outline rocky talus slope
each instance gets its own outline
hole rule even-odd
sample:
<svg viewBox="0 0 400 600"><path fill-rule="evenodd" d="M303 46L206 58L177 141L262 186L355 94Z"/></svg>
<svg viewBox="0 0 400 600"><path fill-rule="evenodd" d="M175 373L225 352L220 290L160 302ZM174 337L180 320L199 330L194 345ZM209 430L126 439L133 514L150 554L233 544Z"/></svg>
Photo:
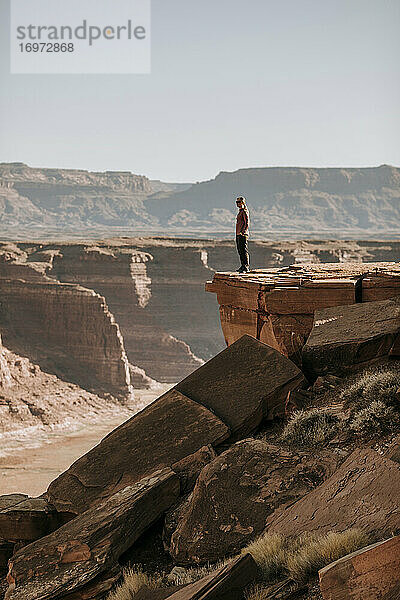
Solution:
<svg viewBox="0 0 400 600"><path fill-rule="evenodd" d="M113 235L132 231L159 234L167 229L171 235L191 235L231 234L234 217L234 199L239 195L246 196L251 210L253 230L269 237L301 236L306 233L323 237L358 237L397 234L400 214L400 168L388 165L370 168L301 168L289 167L240 169L234 172L221 172L214 179L194 184L168 184L128 172L91 172L80 170L32 168L22 163L1 163L0 168L0 234L12 240L18 234L28 239L43 237L43 231L56 235Z"/></svg>
<svg viewBox="0 0 400 600"><path fill-rule="evenodd" d="M398 551L400 528L398 499L400 492L400 319L397 299L375 299L338 305L337 286L323 287L320 296L324 305L332 293L331 306L316 310L307 342L298 348L298 365L277 349L246 333L112 432L51 483L46 493L38 499L15 494L0 497L0 564L7 573L4 586L7 600L116 600L124 596L140 600L305 600L309 599L342 600L349 597L366 600L397 599L400 586ZM386 294L388 274L397 281L396 266L374 265L374 272L386 274L369 289ZM237 279L243 298L253 297L238 275ZM303 288L288 288L301 303ZM354 309L359 327L348 330ZM321 370L321 356L326 356L326 368Z"/></svg>

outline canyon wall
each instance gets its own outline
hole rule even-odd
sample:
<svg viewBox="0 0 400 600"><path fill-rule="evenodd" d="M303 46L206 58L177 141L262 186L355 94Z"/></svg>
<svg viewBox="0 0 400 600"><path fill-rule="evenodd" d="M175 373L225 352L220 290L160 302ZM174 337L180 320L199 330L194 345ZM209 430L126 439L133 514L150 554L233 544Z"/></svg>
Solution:
<svg viewBox="0 0 400 600"><path fill-rule="evenodd" d="M95 291L105 297L108 306L119 325L130 364L145 370L146 374L157 381L173 383L182 378L202 364L202 360L195 356L187 343L183 342L177 327L172 336L166 323L167 315L176 314L177 325L182 317L182 311L171 303L167 293L157 292L159 281L154 275L153 264L154 258L151 254L128 247L105 246L62 245L54 260L51 274L61 281L78 283ZM180 279L180 289L184 295L186 288L186 282ZM163 264L166 270L164 278L168 278L168 263L166 259ZM171 287L178 284L175 278L169 282ZM187 317L182 324L184 329L188 329ZM155 295L159 300L155 307L152 301Z"/></svg>
<svg viewBox="0 0 400 600"><path fill-rule="evenodd" d="M5 346L21 355L33 358L46 370L59 374L67 380L77 382L84 387L109 393L122 399L129 398L131 391L129 367L119 329L103 298L95 292L73 284L62 284L55 282L34 282L19 280L0 279L0 328Z"/></svg>

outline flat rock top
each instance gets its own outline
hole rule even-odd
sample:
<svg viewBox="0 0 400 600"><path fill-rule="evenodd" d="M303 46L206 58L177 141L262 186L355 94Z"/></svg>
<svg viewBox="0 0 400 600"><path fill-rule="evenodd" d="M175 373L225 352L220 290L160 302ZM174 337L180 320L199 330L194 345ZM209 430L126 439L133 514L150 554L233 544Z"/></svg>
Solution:
<svg viewBox="0 0 400 600"><path fill-rule="evenodd" d="M177 390L210 409L225 422L229 425L233 432L240 430L245 420L260 408L265 411L268 407L264 406L266 399L290 381L302 378L301 372L294 363L274 349L248 335L245 335L238 340L183 380L176 386Z"/></svg>
<svg viewBox="0 0 400 600"><path fill-rule="evenodd" d="M363 303L322 309L315 312L313 329L306 343L306 348L328 344L358 342L387 334L396 333L400 328L400 296L392 299L380 301Z"/></svg>
<svg viewBox="0 0 400 600"><path fill-rule="evenodd" d="M106 497L127 485L131 485L161 466L169 466L196 451L204 445L217 444L225 440L229 434L229 428L205 407L200 405L176 390L171 390L109 434L93 449L74 463L69 469L50 484L48 495L59 510L72 510L80 513L100 499Z"/></svg>
<svg viewBox="0 0 400 600"><path fill-rule="evenodd" d="M301 287L314 284L324 285L346 284L356 280L362 276L371 275L371 277L384 279L391 278L400 280L400 263L389 262L371 263L331 263L295 265L279 268L257 269L253 270L248 273L240 274L236 272L219 272L215 273L213 281L209 286L209 291L213 291L213 287L221 283L227 282L250 286L257 285L276 287Z"/></svg>

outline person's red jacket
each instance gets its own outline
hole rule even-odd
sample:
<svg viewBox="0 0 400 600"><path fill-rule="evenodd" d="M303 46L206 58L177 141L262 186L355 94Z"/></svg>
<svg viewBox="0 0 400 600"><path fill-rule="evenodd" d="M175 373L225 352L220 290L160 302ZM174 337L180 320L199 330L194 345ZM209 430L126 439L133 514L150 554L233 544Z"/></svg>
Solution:
<svg viewBox="0 0 400 600"><path fill-rule="evenodd" d="M243 208L241 208L238 213L236 223L236 235L248 235L249 233L249 214L247 209Z"/></svg>

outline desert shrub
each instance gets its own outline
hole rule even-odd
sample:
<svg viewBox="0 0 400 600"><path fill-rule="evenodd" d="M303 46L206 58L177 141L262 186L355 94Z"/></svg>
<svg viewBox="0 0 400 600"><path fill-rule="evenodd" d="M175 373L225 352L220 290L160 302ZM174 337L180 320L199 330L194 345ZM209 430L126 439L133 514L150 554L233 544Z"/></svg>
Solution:
<svg viewBox="0 0 400 600"><path fill-rule="evenodd" d="M185 569L173 576L172 581L174 585L184 585L195 582L204 577L212 573L218 569L226 565L229 561L229 559L225 559L213 564L208 563L208 564L196 567Z"/></svg>
<svg viewBox="0 0 400 600"><path fill-rule="evenodd" d="M386 404L381 400L372 401L370 405L355 413L350 420L350 429L361 436L370 437L387 434L394 430L400 426L400 412L393 407Z"/></svg>
<svg viewBox="0 0 400 600"><path fill-rule="evenodd" d="M396 397L396 393L400 387L400 370L399 363L392 364L368 369L355 377L350 385L346 386L341 392L339 397L348 413L347 421L350 432L366 437L371 437L388 434L400 426L400 404Z"/></svg>
<svg viewBox="0 0 400 600"><path fill-rule="evenodd" d="M166 587L163 579L161 575L150 575L146 573L139 567L135 566L135 567L124 569L122 582L108 595L107 600L133 600L137 592L144 586L146 586L150 589L156 589Z"/></svg>
<svg viewBox="0 0 400 600"><path fill-rule="evenodd" d="M285 427L281 436L282 440L290 445L298 447L316 447L323 444L331 439L338 430L339 418L327 410L314 408L309 410L300 410L295 412Z"/></svg>
<svg viewBox="0 0 400 600"><path fill-rule="evenodd" d="M345 387L341 392L339 397L340 401L344 403L344 408L350 410L353 414L367 407L373 402L382 402L386 405L396 407L396 393L400 386L400 367L398 362L393 364L367 369L355 377L351 384Z"/></svg>
<svg viewBox="0 0 400 600"><path fill-rule="evenodd" d="M265 534L244 549L243 553L250 553L253 557L259 568L262 579L265 583L270 583L282 577L287 577L296 582L305 582L317 574L318 570L330 563L356 550L365 546L369 543L369 537L359 529L350 529L341 533L332 532L326 535L310 534L304 534L297 537L286 539L276 534ZM262 599L263 587L257 586L249 592L251 600ZM254 592L254 597L250 595Z"/></svg>

